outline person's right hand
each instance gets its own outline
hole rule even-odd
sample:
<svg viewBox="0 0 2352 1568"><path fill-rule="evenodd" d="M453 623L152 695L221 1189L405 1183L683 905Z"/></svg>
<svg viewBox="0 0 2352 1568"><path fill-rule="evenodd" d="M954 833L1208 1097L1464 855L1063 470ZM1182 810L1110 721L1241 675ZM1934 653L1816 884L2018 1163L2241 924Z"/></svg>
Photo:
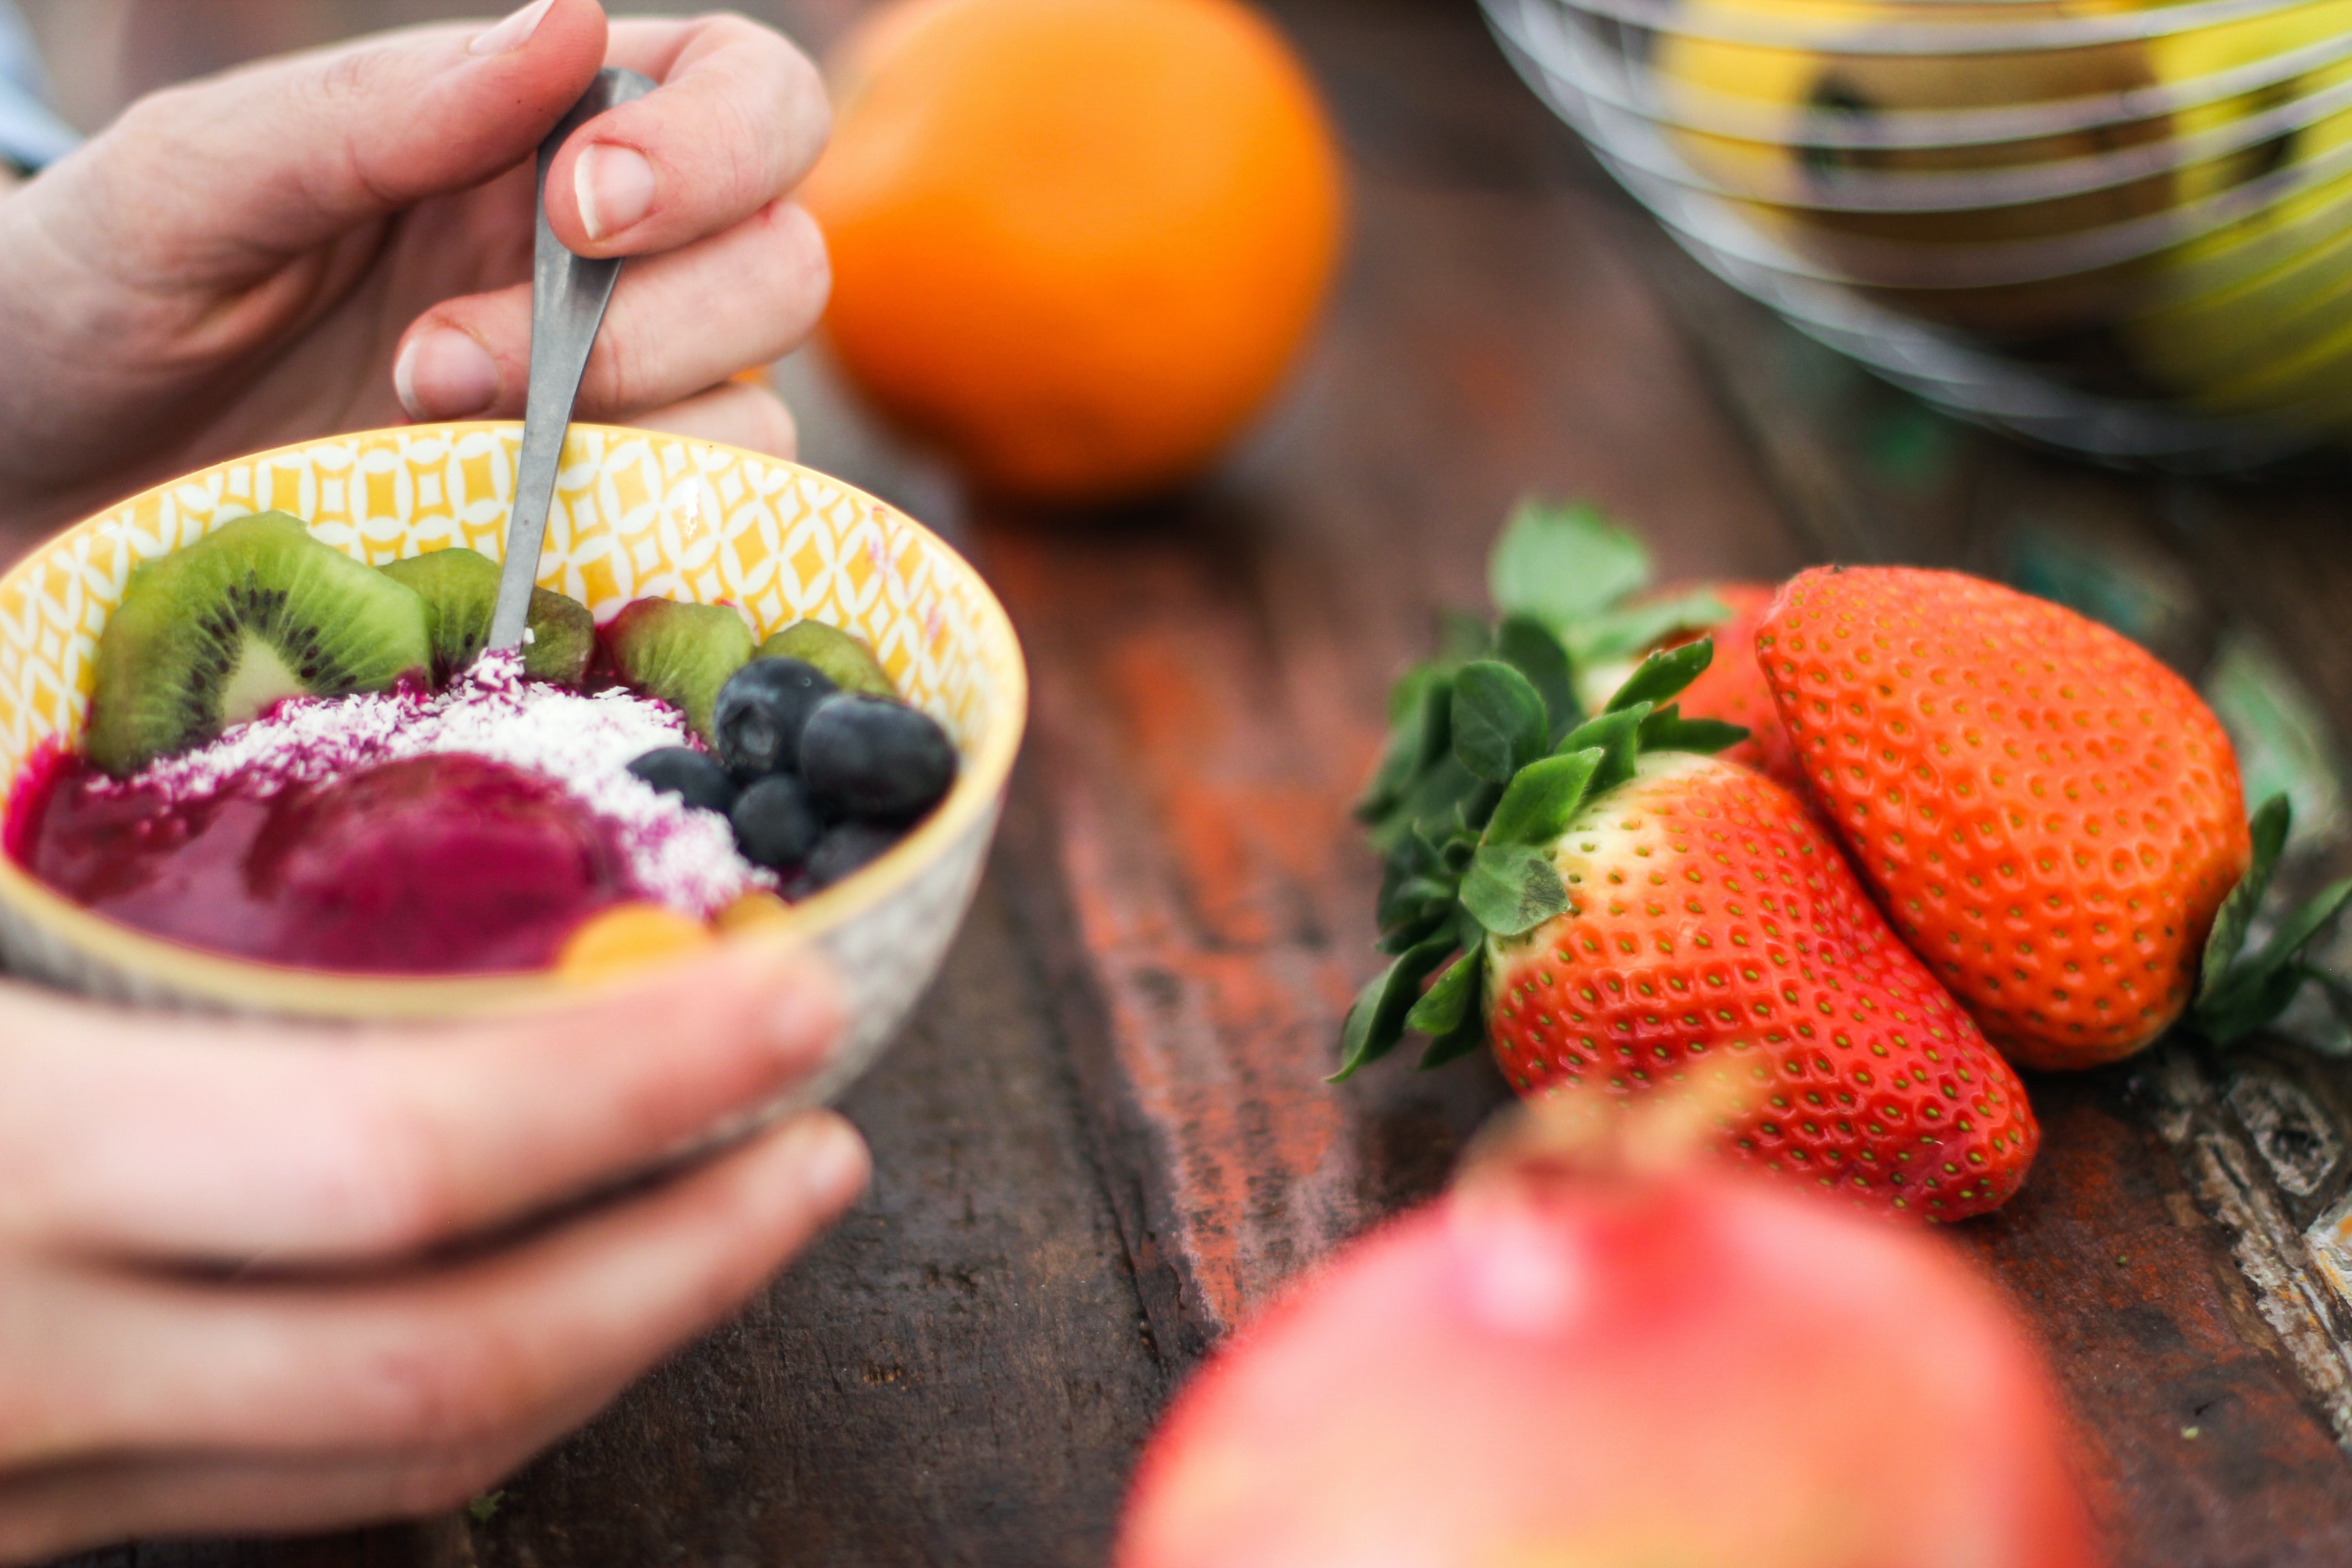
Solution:
<svg viewBox="0 0 2352 1568"><path fill-rule="evenodd" d="M416 422L519 416L527 385L538 145L605 64L638 70L658 85L575 132L551 166L543 209L559 239L583 255L629 258L585 370L574 417L646 426L792 456L792 418L770 391L729 378L783 356L811 331L826 301L830 270L816 225L790 197L824 142L830 115L816 68L781 35L737 16L607 21L596 0L534 0L502 21L422 26L254 64L146 96L85 145L0 201L0 524L26 535L63 524L146 486L232 456L338 432Z"/></svg>
<svg viewBox="0 0 2352 1568"><path fill-rule="evenodd" d="M601 1407L657 1357L724 1317L856 1196L868 1168L858 1135L830 1111L791 1119L647 1190L517 1228L517 1223L637 1170L785 1090L821 1063L836 1035L831 988L812 967L766 943L740 942L576 1010L450 1028L346 1031L209 1021L106 1009L0 981L0 1560L16 1563L141 1534L298 1530L437 1511L459 1504Z"/></svg>

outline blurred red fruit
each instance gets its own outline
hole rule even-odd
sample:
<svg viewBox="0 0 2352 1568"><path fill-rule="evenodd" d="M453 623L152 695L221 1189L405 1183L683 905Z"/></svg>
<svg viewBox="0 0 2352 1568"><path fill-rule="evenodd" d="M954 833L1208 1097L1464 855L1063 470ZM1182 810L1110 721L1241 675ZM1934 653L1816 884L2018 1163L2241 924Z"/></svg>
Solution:
<svg viewBox="0 0 2352 1568"><path fill-rule="evenodd" d="M1522 1157L1360 1244L1238 1338L1189 1386L1145 1456L1115 1562L1122 1568L2087 1568L2098 1558L2067 1468L2067 1431L2035 1348L1992 1290L1937 1242L1719 1169L1595 1179Z"/></svg>

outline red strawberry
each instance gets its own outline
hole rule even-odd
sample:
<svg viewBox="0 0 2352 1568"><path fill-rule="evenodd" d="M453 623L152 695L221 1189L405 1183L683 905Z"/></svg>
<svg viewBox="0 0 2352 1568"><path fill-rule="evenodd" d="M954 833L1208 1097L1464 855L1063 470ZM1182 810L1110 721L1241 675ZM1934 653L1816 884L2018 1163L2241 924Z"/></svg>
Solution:
<svg viewBox="0 0 2352 1568"><path fill-rule="evenodd" d="M2019 1187L2038 1144L2038 1130L2015 1074L1874 910L1834 845L1794 795L1754 772L1704 755L1733 736L1657 707L1706 666L1706 641L1650 658L1617 694L1615 710L1576 729L1546 755L1542 705L1528 682L1502 663L1472 663L1454 679L1449 726L1455 772L1500 785L1458 802L1454 831L1439 843L1420 824L1396 837L1381 913L1394 966L1367 988L1349 1019L1343 1075L1392 1046L1407 1026L1435 1036L1427 1064L1490 1044L1507 1076L1527 1096L1582 1083L1630 1097L1691 1077L1733 1080L1738 1095L1726 1141L1748 1161L1834 1189L1864 1206L1948 1220L1993 1209ZM1424 995L1420 985L1458 948L1463 951Z"/></svg>
<svg viewBox="0 0 2352 1568"><path fill-rule="evenodd" d="M2251 844L2232 747L2211 712L2187 684L2127 639L2067 609L1959 574L1909 569L1813 569L1790 581L1758 633L1759 656L1816 796L1895 925L2012 1059L2039 1068L2081 1068L2121 1058L2152 1042L2190 1005L2216 913L2250 868Z"/></svg>
<svg viewBox="0 0 2352 1568"><path fill-rule="evenodd" d="M1895 938L1826 835L1792 795L1753 772L1711 757L1664 752L1642 758L1635 777L1585 805L1551 851L1570 899L1569 910L1518 937L1488 936L1486 1006L1496 1061L1523 1094L1593 1082L1629 1095L1706 1069L1734 1075L1748 1091L1735 1123L1738 1153L1776 1172L1808 1177L1867 1205L1948 1220L1994 1209L2019 1188L2038 1145L2038 1129L2019 1080L1943 987Z"/></svg>
<svg viewBox="0 0 2352 1568"><path fill-rule="evenodd" d="M2041 1356L1995 1291L1931 1239L1851 1216L1727 1172L1685 1170L1650 1178L1579 1176L1550 1162L1519 1159L1472 1173L1454 1194L1354 1245L1226 1346L1186 1388L1145 1452L1113 1560L1118 1568L1532 1568L1538 1564L1674 1564L1678 1568L2092 1568L2099 1556L2069 1477L2071 1436Z"/></svg>

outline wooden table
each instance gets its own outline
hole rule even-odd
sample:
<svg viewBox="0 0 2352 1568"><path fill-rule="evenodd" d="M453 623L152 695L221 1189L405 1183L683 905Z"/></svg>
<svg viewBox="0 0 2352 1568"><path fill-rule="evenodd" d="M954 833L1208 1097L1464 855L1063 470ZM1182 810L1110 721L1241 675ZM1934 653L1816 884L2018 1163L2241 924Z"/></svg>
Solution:
<svg viewBox="0 0 2352 1568"><path fill-rule="evenodd" d="M1765 319L1667 246L1511 76L1466 0L1291 0L1276 5L1339 105L1357 169L1354 258L1328 331L1280 412L1214 482L1181 500L1111 517L1045 518L944 505L1020 624L1035 676L1035 721L991 876L943 977L904 1041L845 1104L876 1148L877 1184L848 1221L731 1325L656 1372L589 1428L510 1480L488 1515L299 1543L145 1546L94 1555L88 1564L1098 1564L1133 1457L1170 1390L1230 1326L1344 1237L1440 1187L1465 1135L1507 1096L1481 1061L1423 1076L1388 1064L1336 1090L1322 1084L1345 1002L1370 970L1371 868L1345 811L1375 749L1385 680L1423 645L1433 610L1481 603L1482 552L1510 500L1528 490L1591 497L1647 531L1672 575L1776 575L1811 559L1912 559L2106 587L2168 655L2195 672L2265 647L2292 663L2315 710L2315 756L2352 710L2352 562L2329 475L2235 487L2120 477L2022 452L1936 417ZM2345 1308L2302 1238L2352 1182L2342 1132L2352 1078L2305 1053L2264 1045L2225 1063L2170 1046L2120 1068L2032 1084L2047 1134L2031 1184L2001 1215L1953 1231L2042 1329L2092 1442L2085 1465L2121 1564L2234 1565L2352 1563ZM937 488L835 433L819 409L816 457L941 515ZM770 7L822 34L847 5Z"/></svg>

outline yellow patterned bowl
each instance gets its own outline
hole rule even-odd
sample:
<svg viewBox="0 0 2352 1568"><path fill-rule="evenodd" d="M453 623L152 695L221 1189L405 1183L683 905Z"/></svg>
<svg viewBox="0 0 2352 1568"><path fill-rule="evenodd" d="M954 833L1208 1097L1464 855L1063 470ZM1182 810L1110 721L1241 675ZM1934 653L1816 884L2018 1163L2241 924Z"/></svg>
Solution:
<svg viewBox="0 0 2352 1568"><path fill-rule="evenodd" d="M796 465L679 436L575 425L567 441L539 583L588 604L602 622L637 596L736 605L762 636L805 616L853 630L871 645L902 693L948 728L962 757L958 783L934 814L881 859L774 922L832 955L845 991L853 1030L820 1093L855 1076L888 1040L937 969L975 889L1024 723L1027 678L1006 614L970 564L921 526L857 489ZM97 641L132 568L246 514L276 508L309 521L317 537L371 564L459 544L500 556L520 426L478 423L417 426L323 438L215 466L144 493L56 537L0 578L0 799L46 747L74 748L87 721ZM0 959L12 970L96 995L144 1005L344 1020L440 1018L527 1006L563 995L572 984L550 974L422 978L335 975L227 958L137 932L58 898L0 854Z"/></svg>

